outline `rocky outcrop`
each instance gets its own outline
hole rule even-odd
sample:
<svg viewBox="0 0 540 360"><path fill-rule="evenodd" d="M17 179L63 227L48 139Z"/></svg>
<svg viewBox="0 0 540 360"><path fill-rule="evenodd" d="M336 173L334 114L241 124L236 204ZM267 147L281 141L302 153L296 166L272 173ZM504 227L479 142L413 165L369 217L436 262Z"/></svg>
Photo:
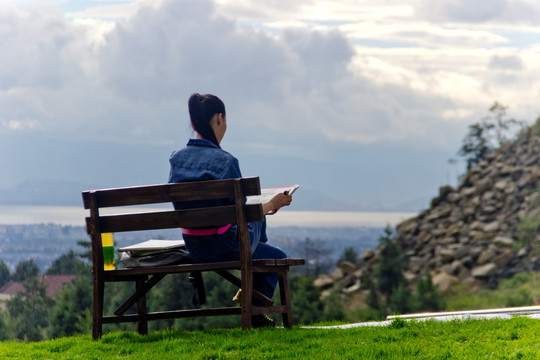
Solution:
<svg viewBox="0 0 540 360"><path fill-rule="evenodd" d="M440 187L438 196L432 199L430 207L418 215L399 224L396 228L396 239L408 259L407 279L413 281L429 272L435 284L443 291L458 282L474 282L493 288L501 279L519 272L540 270L539 232L534 228L528 239L518 239L518 225L527 219L534 224L540 213L540 193L538 189L540 178L540 137L532 136L530 131L523 131L513 143L504 144L466 175L457 189L450 186ZM378 261L378 250L365 252L357 266L356 272L373 271ZM349 269L348 273L356 273Z"/></svg>
<svg viewBox="0 0 540 360"><path fill-rule="evenodd" d="M435 275L443 273L456 277L461 281L478 281L494 287L501 278L510 276L518 272L536 270L540 269L540 257L531 251L536 239L529 239L530 243L516 241L518 225L540 207L540 194L537 189L540 178L540 138L530 135L530 132L523 132L513 143L504 145L494 153L488 155L485 161L469 171L457 190L447 185L440 188L439 195L432 200L431 207L415 217L396 226L397 240L409 258L409 271L417 277L429 272Z"/></svg>

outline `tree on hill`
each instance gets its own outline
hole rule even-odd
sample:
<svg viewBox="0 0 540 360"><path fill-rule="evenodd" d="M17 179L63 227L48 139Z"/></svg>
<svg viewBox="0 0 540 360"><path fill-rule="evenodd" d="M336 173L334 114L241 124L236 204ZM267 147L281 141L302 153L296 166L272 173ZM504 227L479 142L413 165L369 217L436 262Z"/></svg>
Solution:
<svg viewBox="0 0 540 360"><path fill-rule="evenodd" d="M23 282L28 279L38 276L40 271L38 266L33 259L23 261L19 262L16 266L15 272L12 276L12 281Z"/></svg>
<svg viewBox="0 0 540 360"><path fill-rule="evenodd" d="M377 264L373 271L363 273L361 281L362 289L367 290L367 295L365 301L369 308L364 315L368 319L384 318L388 315L397 313L401 314L416 311L436 311L444 309L444 303L439 292L433 285L431 277L429 273L417 280L415 293L413 293L414 286L408 282L404 275L408 265L406 256L395 236L392 229L388 226L380 237L378 249L379 257Z"/></svg>
<svg viewBox="0 0 540 360"><path fill-rule="evenodd" d="M56 297L54 305L50 311L51 315L48 331L49 338L54 338L62 336L69 336L80 333L88 333L91 327L91 317L92 299L90 295L92 292L92 280L88 273L86 276L80 275L72 285L64 287Z"/></svg>
<svg viewBox="0 0 540 360"><path fill-rule="evenodd" d="M295 312L295 322L299 324L310 324L324 320L324 303L320 300L321 294L320 289L313 285L313 278L308 276L301 276L297 275L290 278L290 290L292 294L291 298L292 306Z"/></svg>
<svg viewBox="0 0 540 360"><path fill-rule="evenodd" d="M87 264L78 259L78 255L72 249L67 253L63 254L58 258L54 260L49 268L44 272L48 275L57 274L77 274L81 266Z"/></svg>
<svg viewBox="0 0 540 360"><path fill-rule="evenodd" d="M83 247L84 251L81 253L77 253L77 254L81 259L86 260L89 262L93 261L92 260L92 245L91 241L85 240L79 240L78 242L77 240L77 245Z"/></svg>
<svg viewBox="0 0 540 360"><path fill-rule="evenodd" d="M49 274L78 274L77 278L72 284L65 286L56 297L54 305L50 312L51 316L49 326L47 330L48 336L51 338L62 336L68 336L80 333L89 333L91 330L92 289L91 266L85 261L81 259L81 255L72 250L67 253L54 260L46 273ZM78 244L85 248L85 244Z"/></svg>
<svg viewBox="0 0 540 360"><path fill-rule="evenodd" d="M35 276L23 281L24 291L18 293L7 302L8 320L8 331L12 338L28 341L38 341L44 339L44 331L49 323L49 312L54 302L51 298L47 296L44 284Z"/></svg>
<svg viewBox="0 0 540 360"><path fill-rule="evenodd" d="M393 230L389 227L385 227L384 234L379 239L380 260L379 261L374 274L377 280L377 288L384 296L389 297L401 286L399 285L406 283L403 273L407 265L407 261L405 256L397 243L393 240Z"/></svg>
<svg viewBox="0 0 540 360"><path fill-rule="evenodd" d="M349 247L345 248L342 254L338 260L337 259L337 263L338 267L339 265L342 261L348 261L352 263L356 263L358 259L359 254L358 253L353 247Z"/></svg>
<svg viewBox="0 0 540 360"><path fill-rule="evenodd" d="M11 275L9 269L3 260L0 260L0 287L4 286L6 284L10 281L11 277Z"/></svg>
<svg viewBox="0 0 540 360"><path fill-rule="evenodd" d="M488 154L508 140L510 135L516 131L516 128L522 128L524 123L512 118L507 118L506 111L508 107L496 102L489 108L489 114L480 121L469 126L469 131L462 141L462 145L457 154L464 158L467 164L467 171L478 164L485 159Z"/></svg>
<svg viewBox="0 0 540 360"><path fill-rule="evenodd" d="M9 337L7 323L6 318L7 320L7 316L6 312L0 309L0 341L4 341L9 339Z"/></svg>
<svg viewBox="0 0 540 360"><path fill-rule="evenodd" d="M432 278L429 272L425 276L418 279L416 286L416 293L414 299L414 305L415 309L425 311L439 311L444 309L445 305L443 300L439 292L433 284L432 282Z"/></svg>

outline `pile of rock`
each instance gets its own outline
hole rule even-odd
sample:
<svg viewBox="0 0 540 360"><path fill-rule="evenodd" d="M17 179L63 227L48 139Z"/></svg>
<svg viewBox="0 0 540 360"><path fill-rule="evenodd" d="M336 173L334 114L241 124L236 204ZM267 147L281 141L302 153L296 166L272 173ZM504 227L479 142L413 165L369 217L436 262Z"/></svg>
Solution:
<svg viewBox="0 0 540 360"><path fill-rule="evenodd" d="M321 297L325 298L330 295L332 291L338 290L344 293L353 293L360 290L361 283L361 279L363 272L363 268L357 268L357 265L349 261L343 261L329 274L321 274L314 282L314 286L318 287L322 289Z"/></svg>
<svg viewBox="0 0 540 360"><path fill-rule="evenodd" d="M540 195L538 188L540 177L540 137L532 136L529 130L522 132L515 142L504 145L495 152L487 156L486 160L470 171L457 189L447 186L440 187L438 196L431 201L431 206L416 217L403 222L396 227L397 240L409 260L406 276L411 282L429 272L435 285L443 292L457 282L475 282L493 287L503 278L511 276L515 273L540 269L540 253L534 246L540 243L538 231L527 241L518 241L518 225L525 219L532 219L533 224L540 215ZM346 274L339 268L343 275L337 280L339 274L328 275L335 283L340 282L343 289L359 289L359 280L363 271L373 271L378 261L378 250L365 252L358 264ZM318 286L328 287L329 283L318 279Z"/></svg>

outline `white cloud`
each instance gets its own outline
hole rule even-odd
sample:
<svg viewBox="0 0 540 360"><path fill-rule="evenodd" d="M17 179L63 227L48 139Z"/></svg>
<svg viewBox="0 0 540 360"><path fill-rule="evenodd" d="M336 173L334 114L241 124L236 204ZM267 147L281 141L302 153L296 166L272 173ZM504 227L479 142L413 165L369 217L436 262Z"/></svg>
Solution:
<svg viewBox="0 0 540 360"><path fill-rule="evenodd" d="M532 24L537 25L540 14L540 3L534 0L502 0L480 1L456 0L440 0L436 1L424 0L415 1L415 9L419 17L431 21L439 21L459 23L500 23L525 24Z"/></svg>
<svg viewBox="0 0 540 360"><path fill-rule="evenodd" d="M2 121L1 124L4 127L9 129L10 130L20 131L27 130L39 130L43 129L43 125L38 121L34 119L26 119L22 120L20 119L16 120L12 119L13 120Z"/></svg>
<svg viewBox="0 0 540 360"><path fill-rule="evenodd" d="M389 187L408 196L413 192L393 184L377 193L381 178L389 179L398 166L418 188L418 178L445 166L420 163L439 159L446 165L447 153L454 152L469 123L480 119L495 100L509 107L509 116L529 120L538 114L537 95L540 91L540 46L536 44L540 30L534 26L538 7L533 1L499 1L490 8L472 2L472 15L463 10L464 1L427 2L422 0L345 0L341 1L291 0L149 0L106 2L47 1L46 7L39 1L17 1L17 6L0 0L0 144L3 148L0 163L9 165L11 178L34 176L27 173L41 165L30 155L41 142L40 152L52 159L50 146L67 159L41 171L90 178L96 169L137 183L141 172L160 182L167 170L166 156L191 134L186 106L188 96L194 91L217 93L226 103L230 124L225 146L240 158L254 155L294 157L312 160L313 168L305 174L306 184L316 178L325 188L345 166L350 187L343 186L344 199L359 202L383 196ZM253 160L249 173L277 176L274 171ZM366 174L376 178L368 193L357 188ZM291 177L306 171L293 160L285 172ZM20 145L29 159L19 160L10 148ZM66 163L83 163L77 171L66 168ZM154 172L132 168L157 164ZM390 163L388 176L379 176L379 170ZM435 11L431 14L425 4L433 4ZM432 192L423 184L418 192Z"/></svg>
<svg viewBox="0 0 540 360"><path fill-rule="evenodd" d="M106 1L97 0L93 0L94 5L90 6L82 7L73 11L66 12L66 16L69 18L100 19L113 20L131 17L137 12L141 5L150 6L160 6L163 0L116 0L118 4L112 5L106 0L107 4L101 4Z"/></svg>
<svg viewBox="0 0 540 360"><path fill-rule="evenodd" d="M515 55L499 55L495 54L497 55L493 55L489 63L489 67L493 69L519 70L523 69L523 62L519 56Z"/></svg>
<svg viewBox="0 0 540 360"><path fill-rule="evenodd" d="M65 16L59 12L42 12L29 8L23 11L8 7L0 16L0 36L9 51L1 52L0 85L0 118L6 131L24 123L24 119L38 119L42 130L71 137L107 138L135 142L173 142L178 136L175 132L189 132L185 103L190 92L214 92L224 99L238 129L232 131L235 142L247 135L244 129L288 130L283 142L313 137L355 142L405 141L443 146L451 134L459 134L468 123L482 115L493 101L498 100L525 115L525 111L536 111L531 89L538 89L538 51L534 48L517 49L512 46L513 40L486 27L460 27L418 22L412 9L413 4L358 2L299 1L288 10L285 1L273 1L264 6L242 1L175 1L157 2L120 2L118 7L93 7ZM275 15L286 14L280 21L295 21L296 28L285 27L277 34L248 27L250 19L278 26ZM113 22L102 20L108 16L98 11L107 10L113 18L120 8L125 15ZM243 19L240 23L233 14L241 14ZM408 42L409 46L388 46Z"/></svg>

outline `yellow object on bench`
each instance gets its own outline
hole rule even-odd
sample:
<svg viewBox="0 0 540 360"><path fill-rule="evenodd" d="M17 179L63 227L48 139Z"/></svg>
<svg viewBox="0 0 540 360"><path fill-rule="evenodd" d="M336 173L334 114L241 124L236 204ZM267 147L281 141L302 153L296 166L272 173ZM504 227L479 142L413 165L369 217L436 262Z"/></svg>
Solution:
<svg viewBox="0 0 540 360"><path fill-rule="evenodd" d="M115 270L114 255L114 242L112 233L101 233L103 251L104 265L104 270Z"/></svg>

